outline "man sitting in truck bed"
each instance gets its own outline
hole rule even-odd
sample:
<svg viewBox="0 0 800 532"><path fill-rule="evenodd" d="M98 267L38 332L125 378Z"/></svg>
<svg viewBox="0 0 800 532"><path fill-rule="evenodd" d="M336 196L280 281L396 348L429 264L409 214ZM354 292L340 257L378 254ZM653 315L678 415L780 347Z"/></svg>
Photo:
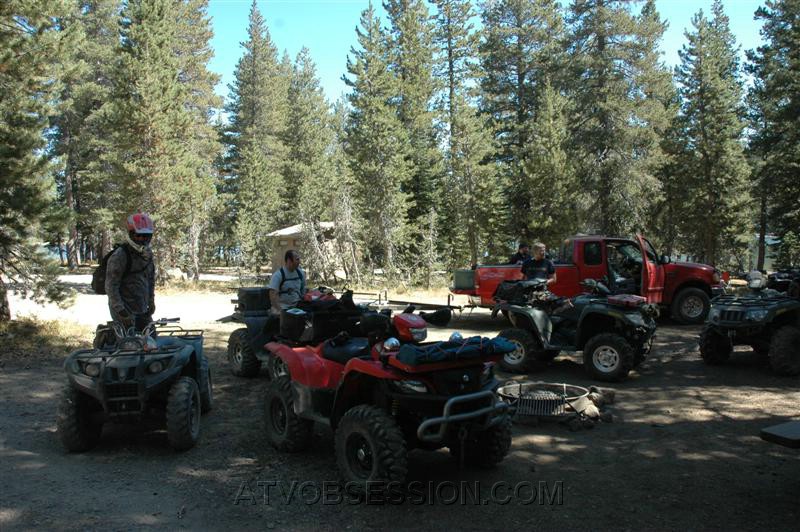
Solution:
<svg viewBox="0 0 800 532"><path fill-rule="evenodd" d="M540 279L546 279L548 286L556 282L556 272L554 263L550 260L546 258L546 246L542 243L536 243L533 247L533 257L524 262L522 266L522 272L525 276L527 280Z"/></svg>

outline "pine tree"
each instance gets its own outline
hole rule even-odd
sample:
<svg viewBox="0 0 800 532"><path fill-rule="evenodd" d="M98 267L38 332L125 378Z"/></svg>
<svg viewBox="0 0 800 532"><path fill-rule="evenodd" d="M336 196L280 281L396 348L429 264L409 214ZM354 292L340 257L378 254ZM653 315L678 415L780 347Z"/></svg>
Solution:
<svg viewBox="0 0 800 532"><path fill-rule="evenodd" d="M681 140L687 148L681 164L689 177L690 203L685 211L686 231L693 252L703 261L714 264L727 259L747 246L750 221L749 171L741 140L743 128L741 101L742 90L738 75L739 68L735 44L720 2L713 3L713 19L709 22L700 10L692 19L694 30L687 34L688 42L680 52L681 64L675 73L683 103Z"/></svg>
<svg viewBox="0 0 800 532"><path fill-rule="evenodd" d="M481 81L483 110L490 118L500 148L496 160L501 164L507 185L506 200L510 208L508 223L509 233L527 240L539 236L532 233L533 228L519 222L523 219L527 220L535 207L532 203L526 170L531 167L527 161L531 147L531 121L535 119L544 87L548 85L558 85L559 72L563 65L563 20L558 3L554 0L501 0L487 4L483 13L484 39L481 47L483 75Z"/></svg>
<svg viewBox="0 0 800 532"><path fill-rule="evenodd" d="M427 240L431 240L431 231L436 231L435 225L431 227L430 216L439 206L436 201L443 171L441 154L434 124L433 100L437 88L433 74L434 58L433 29L427 7L423 0L387 0L383 2L389 19L389 30L386 36L389 53L389 67L398 77L397 113L408 137L411 175L402 188L409 196L409 222L418 238L409 239L408 246L412 266L422 266L424 280L429 283L433 269L432 254L424 252L422 235L427 233Z"/></svg>
<svg viewBox="0 0 800 532"><path fill-rule="evenodd" d="M316 275L327 281L332 279L334 261L325 248L325 235L320 222L331 221L335 191L331 186L334 179L334 171L330 153L333 147L334 137L328 105L316 75L316 69L307 49L303 48L296 58L289 93L289 117L286 138L286 143L289 150L285 172L286 204L298 207L294 213L303 225L304 243L303 254L309 276Z"/></svg>
<svg viewBox="0 0 800 532"><path fill-rule="evenodd" d="M51 104L59 89L53 78L60 73L53 66L53 57L63 57L69 44L69 31L59 31L58 22L71 15L67 2L56 1L37 3L9 0L0 4L0 72L0 200L0 275L15 285L15 290L38 299L63 300L66 295L64 288L57 280L57 267L39 253L38 247L44 226L51 222L54 189L49 159L44 151L45 143L44 134L48 118L55 110ZM11 319L5 281L0 277L0 323Z"/></svg>
<svg viewBox="0 0 800 532"><path fill-rule="evenodd" d="M396 114L394 105L397 92L397 80L388 68L389 60L385 37L380 27L380 23L370 2L369 7L362 12L360 26L356 31L360 47L351 49L352 59L348 57L347 69L350 76L343 78L351 89L348 98L351 108L347 129L347 152L355 183L358 212L368 223L364 225L361 239L368 262L374 266L381 267L391 276L396 275L399 266L398 251L406 241L407 217L409 198L402 188L410 179L412 170L406 132Z"/></svg>
<svg viewBox="0 0 800 532"><path fill-rule="evenodd" d="M208 219L214 192L213 162L218 149L209 112L216 104L213 88L217 78L206 69L210 54L208 43L211 33L206 12L206 0L175 2L164 0L138 0L128 2L123 12L121 59L117 71L113 116L116 126L116 163L125 198L122 214L139 209L148 210L156 220L155 250L161 272L168 264L184 266L196 279L199 265L199 237Z"/></svg>
<svg viewBox="0 0 800 532"><path fill-rule="evenodd" d="M800 121L800 2L789 0L767 0L764 6L757 10L755 17L763 22L762 34L765 43L756 50L748 53L750 73L756 78L751 94L752 107L755 118L752 122L753 136L750 149L760 161L755 186L761 205L761 233L769 226L785 239L789 231L797 235L800 224L800 143L800 132L797 126Z"/></svg>
<svg viewBox="0 0 800 532"><path fill-rule="evenodd" d="M435 71L442 89L438 103L445 147L445 175L441 189L443 207L440 211L439 232L443 249L450 260L448 266L454 267L477 263L484 252L496 253L496 244L503 241L502 235L505 221L505 211L501 184L491 157L496 150L491 131L480 117L473 103L473 88L478 77L478 66L475 59L478 51L478 34L471 23L476 15L470 0L437 0L435 43L438 49L438 63Z"/></svg>
<svg viewBox="0 0 800 532"><path fill-rule="evenodd" d="M552 249L559 249L561 241L579 230L581 221L576 214L582 212L586 198L577 183L575 169L568 154L569 134L569 101L548 83L541 90L537 115L528 124L529 147L525 151L519 189L525 194L529 208L514 220L515 225L524 228L526 233L532 235Z"/></svg>
<svg viewBox="0 0 800 532"><path fill-rule="evenodd" d="M572 120L573 156L578 163L578 174L583 185L593 200L587 212L587 225L606 234L625 234L644 229L651 218L653 205L659 198L659 183L656 176L663 161L660 150L661 138L670 124L668 106L671 96L669 73L660 62L657 47L665 29L652 0L648 0L638 17L632 13L633 0L575 0L570 7L568 22L571 29L569 37L569 95L576 107Z"/></svg>
<svg viewBox="0 0 800 532"><path fill-rule="evenodd" d="M284 138L286 130L289 78L277 58L277 50L271 39L263 19L254 0L251 8L248 29L248 39L243 45L245 50L236 67L234 84L230 87L231 97L227 109L231 116L231 125L227 134L228 148L228 167L235 184L236 197L235 204L236 233L246 267L256 270L270 258L270 242L266 235L276 228L286 216L283 211L281 192L284 181L282 173L287 154Z"/></svg>
<svg viewBox="0 0 800 532"><path fill-rule="evenodd" d="M112 64L117 46L117 21L120 5L118 0L85 0L76 3L70 16L61 23L62 28L72 25L73 40L62 56L57 58L61 74L61 92L58 99L58 113L51 121L50 147L52 155L63 161L56 174L57 182L69 215L67 240L66 244L68 265L71 269L80 264L79 243L79 229L83 232L90 231L91 214L87 209L93 202L91 196L91 186L84 187L84 179L90 167L98 157L94 148L103 135L96 126L98 110L107 102L111 83L107 73L108 65Z"/></svg>

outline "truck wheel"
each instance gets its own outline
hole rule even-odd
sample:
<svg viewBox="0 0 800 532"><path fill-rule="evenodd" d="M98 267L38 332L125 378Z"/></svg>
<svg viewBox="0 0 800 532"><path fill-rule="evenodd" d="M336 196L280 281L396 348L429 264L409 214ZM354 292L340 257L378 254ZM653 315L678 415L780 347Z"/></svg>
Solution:
<svg viewBox="0 0 800 532"><path fill-rule="evenodd" d="M486 430L475 434L471 437L464 441L464 464L482 467L493 467L503 461L510 448L512 439L511 432L511 423L510 418ZM461 457L461 443L456 441L449 448L451 455L459 461Z"/></svg>
<svg viewBox="0 0 800 532"><path fill-rule="evenodd" d="M358 493L364 493L369 482L391 482L404 483L407 472L407 457L406 442L400 428L392 417L378 407L370 405L358 405L348 410L341 419L335 432L335 448L337 464L345 483L352 483Z"/></svg>
<svg viewBox="0 0 800 532"><path fill-rule="evenodd" d="M261 366L261 362L256 356L249 342L249 337L247 327L234 330L229 339L228 346L228 358L231 366L231 370L234 375L249 378L258 376Z"/></svg>
<svg viewBox="0 0 800 532"><path fill-rule="evenodd" d="M710 310L710 299L706 292L698 288L689 287L680 290L673 301L671 311L674 318L682 324L703 324Z"/></svg>
<svg viewBox="0 0 800 532"><path fill-rule="evenodd" d="M103 424L92 419L92 399L76 390L69 383L63 390L57 414L57 431L65 449L70 452L84 452L96 446L101 436Z"/></svg>
<svg viewBox="0 0 800 532"><path fill-rule="evenodd" d="M503 370L514 373L526 373L533 352L537 346L537 342L532 333L523 329L515 328L502 330L497 336L504 338L516 346L515 351L505 354L499 363Z"/></svg>
<svg viewBox="0 0 800 532"><path fill-rule="evenodd" d="M291 380L288 376L282 376L269 383L264 404L264 418L267 439L272 446L279 450L287 452L298 452L308 447L312 439L313 422L299 417L295 412Z"/></svg>
<svg viewBox="0 0 800 532"><path fill-rule="evenodd" d="M199 388L196 382L193 378L185 376L179 378L170 389L167 402L166 417L167 434L169 443L175 450L182 451L193 447L199 439L200 431L201 403Z"/></svg>
<svg viewBox="0 0 800 532"><path fill-rule="evenodd" d="M212 375L207 358L203 357L201 363L200 384L199 388L201 403L201 410L204 414L210 411L213 407L213 390Z"/></svg>
<svg viewBox="0 0 800 532"><path fill-rule="evenodd" d="M792 376L800 374L800 328L792 325L787 325L780 328L774 333L770 344L769 357L772 368L777 374Z"/></svg>
<svg viewBox="0 0 800 532"><path fill-rule="evenodd" d="M625 338L619 335L610 333L596 335L588 340L585 345L583 351L584 366L595 379L606 381L617 381L625 379L634 365L634 349Z"/></svg>
<svg viewBox="0 0 800 532"><path fill-rule="evenodd" d="M701 356L705 363L711 365L717 365L722 364L728 360L733 349L732 343L729 337L720 333L710 325L706 325L701 332L699 343Z"/></svg>

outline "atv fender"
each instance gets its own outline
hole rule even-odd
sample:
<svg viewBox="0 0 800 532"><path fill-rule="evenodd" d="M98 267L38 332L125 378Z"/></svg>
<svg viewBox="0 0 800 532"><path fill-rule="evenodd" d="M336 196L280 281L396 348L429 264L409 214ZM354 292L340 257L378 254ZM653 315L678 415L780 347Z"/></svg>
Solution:
<svg viewBox="0 0 800 532"><path fill-rule="evenodd" d="M325 359L318 355L315 347L305 346L292 347L278 342L269 342L264 347L269 354L279 358L285 362L293 382L315 389L334 388L338 383L341 377L341 365Z"/></svg>
<svg viewBox="0 0 800 532"><path fill-rule="evenodd" d="M509 318L514 326L532 332L545 348L550 345L549 341L551 337L553 325L549 317L545 311L537 308L523 307L511 305L508 306Z"/></svg>
<svg viewBox="0 0 800 532"><path fill-rule="evenodd" d="M623 312L618 312L614 310L601 312L591 308L586 308L580 318L578 325L579 336L577 339L576 349L583 349L587 341L597 334L604 333L618 333L632 341L631 333L645 326L644 321L638 322L634 322Z"/></svg>

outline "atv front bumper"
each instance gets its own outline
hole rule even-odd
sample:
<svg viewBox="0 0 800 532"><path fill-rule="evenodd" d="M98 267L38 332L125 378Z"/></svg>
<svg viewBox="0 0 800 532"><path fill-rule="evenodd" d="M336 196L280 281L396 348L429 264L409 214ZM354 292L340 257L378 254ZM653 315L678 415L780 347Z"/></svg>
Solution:
<svg viewBox="0 0 800 532"><path fill-rule="evenodd" d="M454 424L470 422L477 425L478 430L484 430L496 425L505 419L509 413L509 405L499 400L493 391L485 390L452 397L445 402L442 416L425 419L419 426L417 430L417 437L421 442L439 443L445 440L448 432ZM470 403L471 407L479 406L478 408L465 412L454 412L458 407Z"/></svg>

